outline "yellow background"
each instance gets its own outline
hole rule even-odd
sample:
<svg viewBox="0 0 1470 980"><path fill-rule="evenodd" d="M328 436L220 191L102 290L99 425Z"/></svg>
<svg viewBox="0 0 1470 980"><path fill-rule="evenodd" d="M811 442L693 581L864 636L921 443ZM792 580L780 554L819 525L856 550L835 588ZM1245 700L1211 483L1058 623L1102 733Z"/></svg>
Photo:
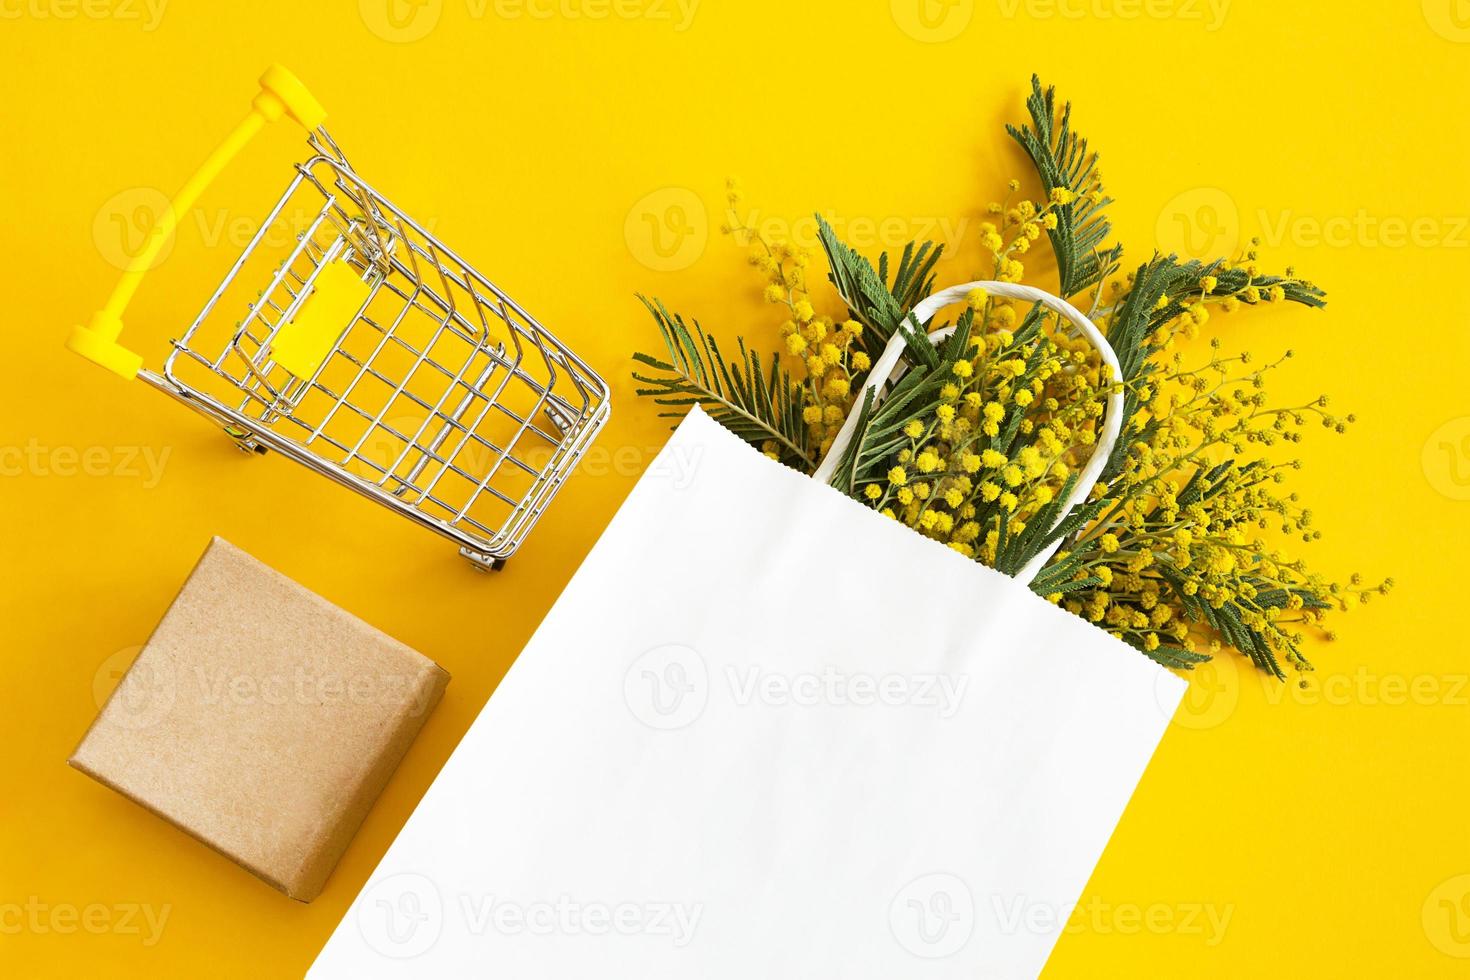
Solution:
<svg viewBox="0 0 1470 980"><path fill-rule="evenodd" d="M703 0L686 20L673 0L507 0L211 3L171 0L157 18L138 0L0 0L4 325L0 346L2 640L0 644L0 909L107 907L106 923L72 932L0 915L0 973L11 976L293 975L303 971L667 430L630 393L628 352L655 342L633 292L652 292L724 333L767 337L774 324L735 248L717 233L723 176L737 173L773 231L820 208L866 250L965 221L942 281L979 274L974 226L995 189L1024 167L1000 127L1017 118L1030 71L1058 84L1104 161L1118 234L1137 263L1153 245L1214 250L1262 232L1268 266L1292 264L1330 290L1328 311L1272 310L1211 323L1233 345L1299 352L1276 389L1302 399L1324 389L1362 421L1345 439L1311 432L1299 485L1328 535L1311 553L1321 569L1395 575L1398 593L1341 621L1339 643L1313 647L1320 674L1307 692L1264 684L1231 662L1201 673L1193 701L1163 743L1047 970L1047 976L1465 976L1470 966L1470 837L1466 825L1469 694L1461 617L1470 504L1470 301L1467 297L1470 22L1462 0L1343 5L1242 0L868 0L821 4ZM172 191L244 108L263 66L289 64L329 108L333 133L365 176L518 298L615 384L614 418L583 469L503 575L475 576L441 540L277 457L245 459L203 421L140 384L125 384L62 350L65 331L97 307L146 219L151 187ZM299 906L64 764L105 693L215 532L446 665L451 688L317 902ZM301 133L278 126L206 200L132 307L125 339L155 366L229 263L240 233L284 185ZM156 941L116 918L129 905L169 916ZM168 452L160 481L131 457ZM66 461L90 450L101 467L72 474Z"/></svg>

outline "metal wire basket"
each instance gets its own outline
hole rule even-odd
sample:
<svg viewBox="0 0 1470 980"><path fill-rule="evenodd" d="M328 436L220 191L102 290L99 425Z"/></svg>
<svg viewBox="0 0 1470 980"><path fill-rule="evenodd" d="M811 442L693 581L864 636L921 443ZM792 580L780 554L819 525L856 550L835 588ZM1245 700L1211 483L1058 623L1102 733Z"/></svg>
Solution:
<svg viewBox="0 0 1470 980"><path fill-rule="evenodd" d="M360 178L322 126L326 113L295 77L277 65L266 72L251 112L177 195L125 272L108 305L68 339L69 348L129 378L136 377L213 419L247 452L275 450L447 537L476 565L497 568L517 549L609 416L609 391L601 378L508 296ZM160 375L142 368L142 359L118 345L122 312L169 236L203 190L266 123L287 115L306 127L312 152L188 330L176 341Z"/></svg>

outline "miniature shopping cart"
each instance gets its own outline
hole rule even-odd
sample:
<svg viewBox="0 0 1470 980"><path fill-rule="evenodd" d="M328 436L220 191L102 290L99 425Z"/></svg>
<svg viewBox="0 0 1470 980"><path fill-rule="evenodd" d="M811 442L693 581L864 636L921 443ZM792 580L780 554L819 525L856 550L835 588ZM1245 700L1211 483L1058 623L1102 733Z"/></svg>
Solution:
<svg viewBox="0 0 1470 980"><path fill-rule="evenodd" d="M247 452L278 451L450 539L478 566L498 568L519 546L608 417L610 396L603 380L510 298L362 180L322 126L326 111L287 70L275 65L264 74L250 113L203 164L155 223L108 302L86 325L74 328L67 347L127 378L138 378L208 416ZM307 129L312 158L295 166L296 176L188 330L174 342L161 375L143 369L141 358L119 345L123 310L198 196L267 123L288 115Z"/></svg>

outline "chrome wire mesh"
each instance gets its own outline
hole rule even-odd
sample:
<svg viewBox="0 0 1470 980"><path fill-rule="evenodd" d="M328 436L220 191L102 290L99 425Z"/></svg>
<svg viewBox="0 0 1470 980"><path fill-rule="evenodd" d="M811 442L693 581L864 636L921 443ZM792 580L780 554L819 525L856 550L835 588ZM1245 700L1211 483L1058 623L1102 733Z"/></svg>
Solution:
<svg viewBox="0 0 1470 980"><path fill-rule="evenodd" d="M298 173L168 358L161 385L217 421L246 448L274 448L456 541L470 558L488 564L510 556L533 526L609 414L608 389L596 374L510 298L362 180L320 128L310 139L316 155L296 168ZM273 355L279 332L311 298L324 267L344 262L365 285L365 297L311 377L294 376ZM224 311L244 309L244 316L231 321ZM248 283L266 285L250 297Z"/></svg>

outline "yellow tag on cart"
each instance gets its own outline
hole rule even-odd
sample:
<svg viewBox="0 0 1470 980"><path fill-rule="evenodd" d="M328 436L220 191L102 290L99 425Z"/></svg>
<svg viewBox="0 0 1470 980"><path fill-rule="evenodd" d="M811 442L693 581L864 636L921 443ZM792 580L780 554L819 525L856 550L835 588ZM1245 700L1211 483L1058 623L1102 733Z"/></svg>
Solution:
<svg viewBox="0 0 1470 980"><path fill-rule="evenodd" d="M290 320L280 328L272 345L272 356L277 363L298 378L311 378L330 354L338 340L366 301L371 288L353 267L342 261L332 261L322 268L312 284L312 292L300 305Z"/></svg>

